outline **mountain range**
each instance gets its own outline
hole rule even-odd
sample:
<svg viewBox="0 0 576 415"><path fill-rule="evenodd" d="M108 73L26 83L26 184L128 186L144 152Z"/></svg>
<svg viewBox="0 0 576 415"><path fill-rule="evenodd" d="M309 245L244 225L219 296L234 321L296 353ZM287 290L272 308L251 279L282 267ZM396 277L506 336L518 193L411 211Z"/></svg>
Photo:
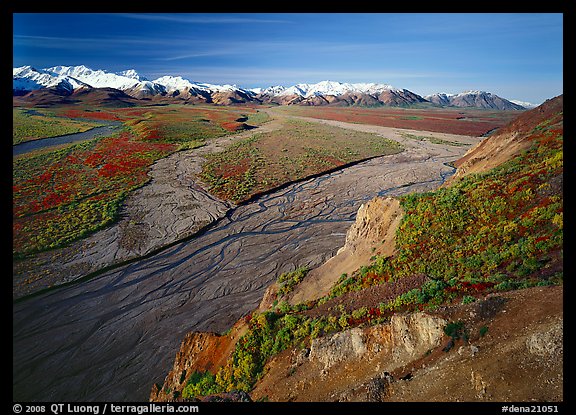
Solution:
<svg viewBox="0 0 576 415"><path fill-rule="evenodd" d="M425 96L426 100L438 105L445 106L463 107L492 108L511 110L521 110L535 107L535 105L528 103L521 105L519 101L510 101L488 92L475 90L471 90L456 94L437 93L435 94Z"/></svg>
<svg viewBox="0 0 576 415"><path fill-rule="evenodd" d="M301 83L289 87L281 86L246 89L233 85L218 85L191 81L180 76L163 76L151 81L140 75L132 69L114 73L103 70L95 70L80 64L80 66L58 66L42 69L36 69L30 66L13 68L13 95L40 104L48 104L56 102L75 102L95 97L104 102L114 103L135 104L134 100L178 101L227 105L239 103L262 103L284 105L327 105L406 106L420 103L454 107L472 107L505 110L523 110L535 106L529 103L508 100L491 93L483 91L468 91L457 94L439 93L423 97L406 89L396 88L390 85L381 83L345 83L333 81L323 81L315 84Z"/></svg>

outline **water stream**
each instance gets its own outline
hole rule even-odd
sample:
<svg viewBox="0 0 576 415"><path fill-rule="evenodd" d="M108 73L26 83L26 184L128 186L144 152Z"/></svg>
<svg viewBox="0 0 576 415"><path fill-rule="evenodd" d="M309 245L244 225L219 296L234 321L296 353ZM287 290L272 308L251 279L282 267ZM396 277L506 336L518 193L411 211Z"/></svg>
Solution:
<svg viewBox="0 0 576 415"><path fill-rule="evenodd" d="M82 132L63 135L22 142L22 143L13 146L13 156L24 154L36 150L88 140L98 137L108 136L116 131L122 123L110 121L104 125Z"/></svg>

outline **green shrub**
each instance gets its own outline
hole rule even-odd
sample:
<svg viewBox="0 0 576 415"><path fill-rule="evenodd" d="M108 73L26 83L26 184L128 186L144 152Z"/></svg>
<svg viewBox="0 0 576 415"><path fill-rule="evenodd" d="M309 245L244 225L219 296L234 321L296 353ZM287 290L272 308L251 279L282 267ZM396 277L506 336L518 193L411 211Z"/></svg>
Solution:
<svg viewBox="0 0 576 415"><path fill-rule="evenodd" d="M309 271L308 267L304 266L299 268L294 271L282 274L277 281L280 285L280 287L278 290L278 296L281 297L293 291L296 286L302 281Z"/></svg>
<svg viewBox="0 0 576 415"><path fill-rule="evenodd" d="M472 296L467 295L462 298L462 304L468 304L472 303L476 301L476 298Z"/></svg>
<svg viewBox="0 0 576 415"><path fill-rule="evenodd" d="M216 383L216 377L212 373L208 372L194 372L190 377L182 391L182 398L189 398L199 396L203 396L222 392L222 390Z"/></svg>
<svg viewBox="0 0 576 415"><path fill-rule="evenodd" d="M366 307L361 307L361 308L354 310L351 314L352 318L359 320L366 316L368 312L368 308Z"/></svg>
<svg viewBox="0 0 576 415"><path fill-rule="evenodd" d="M457 321L455 322L451 322L446 325L443 332L454 340L462 338L466 341L468 337L464 321Z"/></svg>
<svg viewBox="0 0 576 415"><path fill-rule="evenodd" d="M338 323L342 331L350 327L348 320L350 316L346 313L343 313L338 319Z"/></svg>

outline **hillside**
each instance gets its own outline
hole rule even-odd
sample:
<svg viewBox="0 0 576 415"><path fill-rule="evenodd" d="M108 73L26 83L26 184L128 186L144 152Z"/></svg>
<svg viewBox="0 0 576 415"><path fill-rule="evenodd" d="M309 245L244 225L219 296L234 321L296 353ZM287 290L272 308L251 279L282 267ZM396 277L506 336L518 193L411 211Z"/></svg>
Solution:
<svg viewBox="0 0 576 415"><path fill-rule="evenodd" d="M562 346L563 318L562 287L549 287L539 287L493 294L469 304L448 306L432 311L393 315L389 322L347 329L336 334L315 339L305 349L291 348L271 358L264 369L265 374L250 393L253 400L286 401L392 402L495 401L562 401L563 370L562 366L563 350ZM461 327L461 333L448 332L453 327Z"/></svg>
<svg viewBox="0 0 576 415"><path fill-rule="evenodd" d="M233 391L249 392L252 400L307 401L435 401L563 401L563 300L563 96L559 96L524 114L477 145L456 163L458 171L449 184L435 191L389 199L376 199L360 208L355 223L347 234L345 246L326 264L311 271L303 268L284 274L267 291L258 310L236 323L230 334L212 337L227 347L210 360L198 340L206 336L201 333L189 334L164 385L154 385L150 399L154 401L190 399Z"/></svg>
<svg viewBox="0 0 576 415"><path fill-rule="evenodd" d="M528 149L539 136L539 132L551 131L549 126L562 122L563 114L563 95L551 100L548 100L533 110L523 113L510 123L500 129L492 135L490 140L485 140L475 147L471 149L460 159L455 164L457 172L450 180L456 180L469 174L483 172L492 168Z"/></svg>

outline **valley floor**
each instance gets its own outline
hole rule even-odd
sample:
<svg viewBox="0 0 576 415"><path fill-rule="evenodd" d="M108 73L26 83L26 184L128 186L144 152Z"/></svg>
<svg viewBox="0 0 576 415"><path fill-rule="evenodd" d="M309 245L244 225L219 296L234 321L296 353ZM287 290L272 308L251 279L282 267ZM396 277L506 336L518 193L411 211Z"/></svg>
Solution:
<svg viewBox="0 0 576 415"><path fill-rule="evenodd" d="M272 119L257 129L215 139L200 148L178 152L156 162L149 173L151 179L149 183L130 194L124 204L119 221L100 231L67 247L46 251L25 260L13 262L13 297L18 298L51 287L75 280L113 265L144 256L191 236L208 225L223 217L234 205L210 194L195 176L201 169L205 161L204 156L221 151L229 144L259 133L265 133L281 129L286 118L303 120L361 132L372 133L400 142L407 150L398 157L401 164L391 167L396 178L388 178L397 185L419 183L428 173L429 166L421 161L428 158L433 166L439 163L453 161L463 154L467 148L480 141L478 137L400 129L297 116L288 116L277 110L267 109ZM429 139L438 139L436 144ZM428 138L418 140L413 137Z"/></svg>

